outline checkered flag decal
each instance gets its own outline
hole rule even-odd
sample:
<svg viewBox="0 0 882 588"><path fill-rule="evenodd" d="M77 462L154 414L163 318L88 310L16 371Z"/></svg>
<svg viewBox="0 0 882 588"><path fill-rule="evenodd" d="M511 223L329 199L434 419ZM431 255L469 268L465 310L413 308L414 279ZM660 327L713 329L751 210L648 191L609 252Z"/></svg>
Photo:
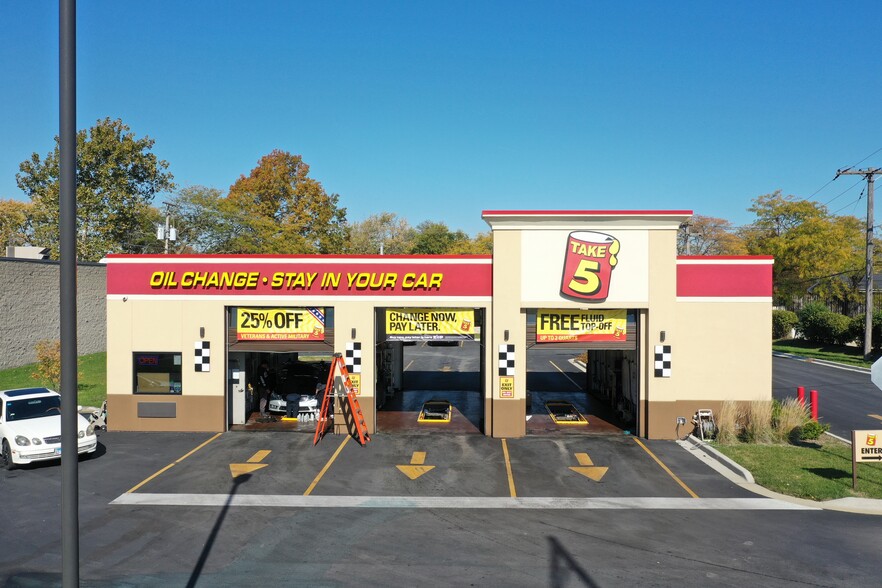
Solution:
<svg viewBox="0 0 882 588"><path fill-rule="evenodd" d="M361 342L347 342L345 354L345 362L347 370L350 373L356 374L361 373L361 365L362 357Z"/></svg>
<svg viewBox="0 0 882 588"><path fill-rule="evenodd" d="M655 377L663 377L667 378L671 377L671 345L655 345L654 362L654 371Z"/></svg>
<svg viewBox="0 0 882 588"><path fill-rule="evenodd" d="M195 372L210 372L210 341L195 341Z"/></svg>
<svg viewBox="0 0 882 588"><path fill-rule="evenodd" d="M499 357L498 364L499 376L515 376L515 346L512 344L501 344L499 347Z"/></svg>

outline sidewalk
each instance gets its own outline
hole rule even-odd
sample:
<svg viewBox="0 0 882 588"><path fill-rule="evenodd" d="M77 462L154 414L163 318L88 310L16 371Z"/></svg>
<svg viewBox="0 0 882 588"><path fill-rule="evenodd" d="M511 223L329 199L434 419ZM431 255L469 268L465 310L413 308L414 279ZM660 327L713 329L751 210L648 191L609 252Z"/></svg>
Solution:
<svg viewBox="0 0 882 588"><path fill-rule="evenodd" d="M882 515L882 500L851 497L820 502L798 498L774 492L757 484L750 472L697 437L691 435L684 440L678 440L677 443L687 451L737 485L759 495L805 506L843 512L874 515Z"/></svg>

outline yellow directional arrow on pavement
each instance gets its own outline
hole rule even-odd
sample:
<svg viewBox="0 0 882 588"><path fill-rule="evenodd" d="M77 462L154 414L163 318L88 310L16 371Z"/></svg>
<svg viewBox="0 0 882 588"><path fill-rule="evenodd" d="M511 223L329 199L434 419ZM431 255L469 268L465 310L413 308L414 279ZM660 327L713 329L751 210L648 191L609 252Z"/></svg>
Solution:
<svg viewBox="0 0 882 588"><path fill-rule="evenodd" d="M609 467L594 466L592 461L587 453L574 453L581 466L570 466L570 469L587 477L595 481L600 481L607 471Z"/></svg>
<svg viewBox="0 0 882 588"><path fill-rule="evenodd" d="M868 416L872 418L878 419L878 420L882 421L882 416L874 414L869 414Z"/></svg>
<svg viewBox="0 0 882 588"><path fill-rule="evenodd" d="M410 465L396 465L398 469L412 480L414 480L434 468L434 465L423 465L425 461L426 452L416 451L413 454Z"/></svg>
<svg viewBox="0 0 882 588"><path fill-rule="evenodd" d="M257 470L267 467L268 464L260 463L271 451L269 450L260 450L247 460L249 463L242 463L230 464L230 469L232 477L235 478L244 474L249 474Z"/></svg>

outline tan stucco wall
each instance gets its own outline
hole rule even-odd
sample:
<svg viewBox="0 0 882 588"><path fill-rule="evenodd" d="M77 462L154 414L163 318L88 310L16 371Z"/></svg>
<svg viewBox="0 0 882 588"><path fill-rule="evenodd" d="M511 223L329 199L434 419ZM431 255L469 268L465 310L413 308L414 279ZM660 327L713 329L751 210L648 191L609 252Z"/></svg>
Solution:
<svg viewBox="0 0 882 588"><path fill-rule="evenodd" d="M771 399L771 361L770 344L771 300L741 302L730 298L709 302L677 298L677 265L676 242L678 224L670 219L632 218L594 220L566 216L508 220L504 215L492 225L494 242L493 350L504 342L504 330L509 329L509 342L516 343L515 399L498 399L498 376L494 369L493 436L519 436L525 434L524 411L526 374L525 308L631 309L639 312L640 400L637 433L652 438L676 438L676 416L687 417L687 428L698 408L710 408L716 412L723 400ZM560 295L563 253L569 231L593 231L614 235L622 244L608 298L601 302L573 300ZM654 376L654 346L664 344L672 347L672 375L668 378Z"/></svg>
<svg viewBox="0 0 882 588"><path fill-rule="evenodd" d="M226 306L317 306L335 309L335 353L345 354L347 342L356 341L362 345L360 404L370 434L376 431L376 411L375 388L376 371L375 308L382 306L395 307L418 307L429 306L441 308L470 307L485 309L485 332L491 332L492 319L487 301L403 299L380 301L368 297L344 299L282 298L268 302L242 297L183 299L116 297L107 300L107 361L108 407L113 409L111 430L222 431L227 429L226 400ZM182 352L182 395L146 395L133 393L133 352ZM176 418L137 418L138 402L174 402L177 406ZM211 371L197 372L193 369L195 342L200 340L200 327L204 327L204 340L211 342ZM490 390L494 356L485 344L485 390ZM486 426L489 433L490 416L488 412Z"/></svg>
<svg viewBox="0 0 882 588"><path fill-rule="evenodd" d="M526 432L525 412L526 400L526 348L524 344L526 333L526 321L521 309L521 233L516 231L493 231L494 258L493 279L492 336L488 346L492 354L492 360L487 364L492 380L490 391L492 408L487 417L488 430L493 437L523 437ZM499 380L498 357L499 345L514 344L517 373L515 377L514 398L499 398Z"/></svg>
<svg viewBox="0 0 882 588"><path fill-rule="evenodd" d="M638 343L640 366L637 434L653 438L675 438L677 415L690 419L698 408L718 409L723 400L771 399L770 300L719 299L715 301L677 298L676 218L655 219L651 213L645 218L597 219L563 216L551 219L493 223L494 258L492 276L493 302L483 298L468 300L446 297L357 297L278 296L269 300L239 295L209 297L109 296L107 305L108 405L114 409L110 427L116 430L226 430L228 419L226 415L226 306L315 306L335 309L335 352L343 354L349 341L362 343L361 406L370 433L376 430L375 390L376 308L439 307L485 308L484 342L485 433L497 437L525 436L526 379L527 367L526 310L531 308L630 309L639 313ZM596 231L614 235L622 244L618 266L613 270L609 296L603 301L575 300L560 295L561 280L567 235L572 231ZM137 351L182 352L182 395L133 395L132 353ZM513 398L500 398L497 356L500 344L514 344L516 367ZM194 344L200 339L200 326L205 328L204 339L212 342L212 368L207 374L193 370ZM138 402L175 402L176 418L137 418ZM670 378L654 377L654 346L662 344L672 346L672 374Z"/></svg>

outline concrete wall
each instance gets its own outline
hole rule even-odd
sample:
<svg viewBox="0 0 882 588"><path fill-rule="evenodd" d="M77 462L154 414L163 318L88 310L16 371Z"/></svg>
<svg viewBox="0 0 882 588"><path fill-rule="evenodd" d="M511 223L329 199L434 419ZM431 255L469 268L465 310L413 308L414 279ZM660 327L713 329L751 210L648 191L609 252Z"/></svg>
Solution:
<svg viewBox="0 0 882 588"><path fill-rule="evenodd" d="M38 341L45 339L56 340L60 337L59 328L59 263L52 261L0 258L0 369L4 369L34 363L36 359L34 347ZM78 264L77 314L78 354L83 355L104 351L106 347L106 267L101 264Z"/></svg>

